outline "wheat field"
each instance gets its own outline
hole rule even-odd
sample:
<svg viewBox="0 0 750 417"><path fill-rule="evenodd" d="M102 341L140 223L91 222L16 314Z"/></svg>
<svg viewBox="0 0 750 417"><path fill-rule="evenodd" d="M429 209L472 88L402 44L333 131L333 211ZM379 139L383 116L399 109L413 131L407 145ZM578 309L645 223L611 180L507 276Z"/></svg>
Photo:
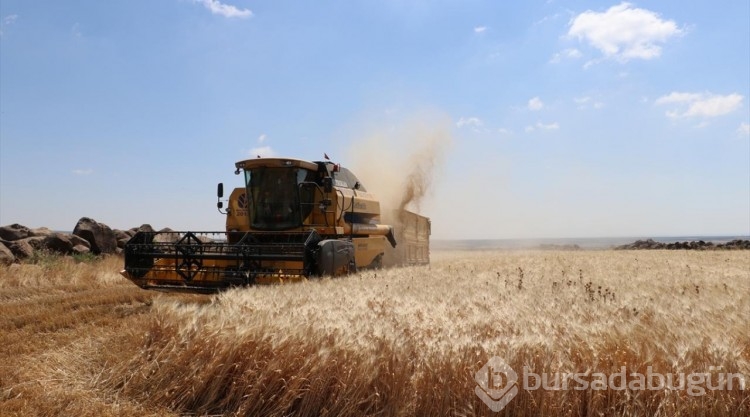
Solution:
<svg viewBox="0 0 750 417"><path fill-rule="evenodd" d="M634 416L750 416L750 389L739 386L692 395L685 389L522 389L499 413L493 412L475 393L475 375L492 356L501 357L514 371L531 370L536 374L597 373L610 375L617 372L707 373L708 380L723 372L750 377L750 251L607 251L490 251L434 252L432 265L361 272L344 278L312 280L302 284L235 289L213 296L165 294L140 290L116 274L123 262L117 256L81 263L69 258L45 258L33 264L0 266L0 416L166 416L199 415L338 416L381 415Z"/></svg>

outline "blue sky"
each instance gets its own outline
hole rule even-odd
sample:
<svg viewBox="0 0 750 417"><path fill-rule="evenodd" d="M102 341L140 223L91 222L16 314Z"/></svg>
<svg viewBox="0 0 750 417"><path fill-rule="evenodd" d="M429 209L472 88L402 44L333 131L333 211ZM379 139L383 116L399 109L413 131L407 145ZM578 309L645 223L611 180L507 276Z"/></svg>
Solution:
<svg viewBox="0 0 750 417"><path fill-rule="evenodd" d="M431 189L419 209L433 219L434 238L520 238L750 234L750 2L656 1L647 2L426 0L400 1L121 0L31 1L1 0L0 11L0 224L18 223L69 231L83 215L122 229L149 223L158 228L222 230L224 218L215 209L215 183L238 186L232 163L260 154L319 160L325 152L344 165L361 168L364 183L375 185L388 176L399 178L409 170L408 156L439 136Z"/></svg>

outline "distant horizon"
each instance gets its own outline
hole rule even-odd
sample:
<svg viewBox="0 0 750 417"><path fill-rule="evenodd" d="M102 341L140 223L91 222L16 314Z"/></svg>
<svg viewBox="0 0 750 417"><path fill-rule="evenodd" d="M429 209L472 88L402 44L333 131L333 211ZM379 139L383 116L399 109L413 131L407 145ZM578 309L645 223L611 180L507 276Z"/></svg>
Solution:
<svg viewBox="0 0 750 417"><path fill-rule="evenodd" d="M649 239L659 243L694 242L702 241L716 244L729 242L735 240L750 240L750 235L693 235L689 236L643 236L619 237L575 238L501 239L431 239L431 250L468 248L473 249L491 249L516 248L521 249L526 248L531 249L543 246L576 246L582 249L602 249L629 244Z"/></svg>
<svg viewBox="0 0 750 417"><path fill-rule="evenodd" d="M430 239L433 241L485 241L508 240L526 240L530 241L539 240L595 240L618 239L652 239L656 241L659 239L684 239L707 238L714 238L718 239L729 238L750 238L750 234L720 234L716 235L678 235L670 236L648 235L620 236L606 236L588 237L584 236L572 237L552 237L530 238L519 237L517 238L476 238L438 238Z"/></svg>
<svg viewBox="0 0 750 417"><path fill-rule="evenodd" d="M431 237L430 242L496 242L494 241L541 243L559 241L578 241L615 240L619 241L626 240L637 241L635 240L652 239L658 242L668 243L678 241L704 240L705 241L719 241L737 239L750 239L750 233L745 234L740 233L736 234L696 234L674 235L639 235L605 236L547 237L505 237L483 238L463 238L459 237L451 238ZM226 231L222 229L212 230L186 229L175 229L168 226L155 227L156 231L166 228L179 232L215 232L222 233ZM51 228L47 226L33 226L17 223L12 223L8 224L0 224L0 227L8 226L12 224L19 224L33 229L40 228L47 228L53 232L72 233L73 229ZM146 223L122 229L117 227L113 227L104 222L99 222L108 225L111 229L127 230L138 227Z"/></svg>

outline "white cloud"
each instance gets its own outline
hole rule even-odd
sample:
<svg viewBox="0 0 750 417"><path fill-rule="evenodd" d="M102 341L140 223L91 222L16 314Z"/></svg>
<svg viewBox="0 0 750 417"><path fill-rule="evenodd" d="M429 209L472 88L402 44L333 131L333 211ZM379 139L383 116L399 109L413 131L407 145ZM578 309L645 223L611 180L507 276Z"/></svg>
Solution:
<svg viewBox="0 0 750 417"><path fill-rule="evenodd" d="M539 97L534 97L528 101L528 109L533 111L537 111L542 109L544 107L544 103L542 101Z"/></svg>
<svg viewBox="0 0 750 417"><path fill-rule="evenodd" d="M271 157L276 156L276 152L272 148L270 145L263 145L268 139L267 133L262 133L257 139L258 146L251 148L248 152L251 158L259 157Z"/></svg>
<svg viewBox="0 0 750 417"><path fill-rule="evenodd" d="M600 109L604 107L604 103L598 101L594 101L591 97L587 96L581 97L573 98L574 103L576 104L578 109L585 109L591 107L595 109Z"/></svg>
<svg viewBox="0 0 750 417"><path fill-rule="evenodd" d="M750 123L746 123L745 122L741 123L737 130L738 134L748 136L750 136Z"/></svg>
<svg viewBox="0 0 750 417"><path fill-rule="evenodd" d="M272 157L276 155L276 152L269 146L262 146L258 147L255 147L251 149L250 148L249 155L254 158L258 156L263 157Z"/></svg>
<svg viewBox="0 0 750 417"><path fill-rule="evenodd" d="M550 63L558 63L562 61L562 59L578 59L582 57L582 52L575 48L568 48L554 54L550 60Z"/></svg>
<svg viewBox="0 0 750 417"><path fill-rule="evenodd" d="M93 173L93 169L87 168L89 169L76 169L72 170L72 172L73 174L82 176L86 175L90 175Z"/></svg>
<svg viewBox="0 0 750 417"><path fill-rule="evenodd" d="M456 124L457 128L462 128L463 126L467 126L475 128L483 127L483 123L479 118L475 117L469 117L467 118L461 117L457 123Z"/></svg>
<svg viewBox="0 0 750 417"><path fill-rule="evenodd" d="M0 36L4 35L3 34L3 29L6 27L11 25L15 23L18 18L18 14L11 14L0 20Z"/></svg>
<svg viewBox="0 0 750 417"><path fill-rule="evenodd" d="M693 117L697 116L708 117L715 117L729 113L739 108L743 100L743 96L735 93L725 96L715 96L700 100L691 103L684 115L686 117Z"/></svg>
<svg viewBox="0 0 750 417"><path fill-rule="evenodd" d="M673 92L668 95L663 96L657 99L654 103L658 105L673 103L679 103L695 101L699 100L701 98L701 94L697 93L691 93Z"/></svg>
<svg viewBox="0 0 750 417"><path fill-rule="evenodd" d="M245 18L252 17L253 15L252 11L248 9L240 9L235 6L222 3L218 0L193 0L194 2L202 4L214 14L217 14L229 18Z"/></svg>
<svg viewBox="0 0 750 417"><path fill-rule="evenodd" d="M485 32L488 28L485 26L477 26L479 27L474 27L474 32L478 34Z"/></svg>
<svg viewBox="0 0 750 417"><path fill-rule="evenodd" d="M556 122L545 124L538 122L536 126L538 128L544 130L558 130L560 125Z"/></svg>
<svg viewBox="0 0 750 417"><path fill-rule="evenodd" d="M559 13L556 14L547 16L545 16L539 20L533 23L536 27L536 25L540 25L548 21L553 21L560 17L562 15Z"/></svg>
<svg viewBox="0 0 750 417"><path fill-rule="evenodd" d="M661 56L661 45L669 39L684 33L673 20L662 20L659 15L652 11L634 7L631 3L623 2L602 13L589 10L578 15L571 21L568 36L576 38L580 41L584 40L597 49L601 51L606 58L612 58L622 62L632 59L651 59Z"/></svg>
<svg viewBox="0 0 750 417"><path fill-rule="evenodd" d="M499 133L503 135L512 135L513 133L513 131L509 129L505 128L500 128L496 131Z"/></svg>
<svg viewBox="0 0 750 417"><path fill-rule="evenodd" d="M539 122L537 122L535 126L530 125L526 126L524 130L528 133L536 130L538 130L536 129L549 131L554 130L558 130L560 127L558 122L554 122L552 123L546 124Z"/></svg>
<svg viewBox="0 0 750 417"><path fill-rule="evenodd" d="M737 93L725 95L716 95L708 93L695 93L674 92L658 98L655 102L656 105L672 105L677 106L666 112L666 115L671 118L712 117L716 117L730 113L738 109L741 105L743 100L743 96Z"/></svg>

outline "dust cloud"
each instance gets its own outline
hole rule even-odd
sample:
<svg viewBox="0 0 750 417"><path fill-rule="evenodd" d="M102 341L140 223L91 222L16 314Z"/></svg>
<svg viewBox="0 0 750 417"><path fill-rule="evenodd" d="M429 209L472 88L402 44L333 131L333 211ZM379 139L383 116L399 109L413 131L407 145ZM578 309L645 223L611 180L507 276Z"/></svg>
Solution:
<svg viewBox="0 0 750 417"><path fill-rule="evenodd" d="M420 214L421 204L432 194L436 176L440 174L445 158L446 153L452 142L452 124L449 117L436 114L423 114L417 117L410 117L396 124L388 124L374 128L355 130L354 140L349 151L350 168L364 185L367 191L373 194L380 202L380 223L393 226L396 241L402 243L395 250L387 245L383 265L388 266L402 264L406 256L406 249L402 242L411 241L414 248L428 245L425 240L422 244L419 236L429 225L426 221L415 216L409 211Z"/></svg>
<svg viewBox="0 0 750 417"><path fill-rule="evenodd" d="M355 139L349 151L349 167L362 182L368 191L374 194L381 201L381 213L385 214L394 211L401 212L408 210L419 212L424 199L431 194L435 177L440 173L447 150L453 142L450 118L443 115L420 115L396 124L380 128L365 129L365 133Z"/></svg>

